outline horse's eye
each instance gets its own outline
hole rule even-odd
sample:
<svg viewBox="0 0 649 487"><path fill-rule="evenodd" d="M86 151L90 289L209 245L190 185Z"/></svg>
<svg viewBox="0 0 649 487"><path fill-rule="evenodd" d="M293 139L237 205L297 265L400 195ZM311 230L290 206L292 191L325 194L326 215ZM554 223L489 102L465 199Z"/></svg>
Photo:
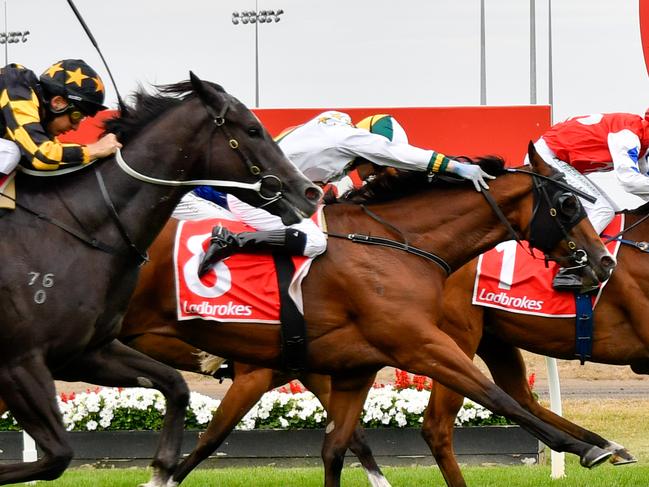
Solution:
<svg viewBox="0 0 649 487"><path fill-rule="evenodd" d="M557 197L556 201L556 205L561 215L568 219L574 218L579 212L580 204L577 198L573 194L567 193L563 193Z"/></svg>
<svg viewBox="0 0 649 487"><path fill-rule="evenodd" d="M254 137L260 137L261 135L261 131L259 127L249 127L247 131L249 136Z"/></svg>

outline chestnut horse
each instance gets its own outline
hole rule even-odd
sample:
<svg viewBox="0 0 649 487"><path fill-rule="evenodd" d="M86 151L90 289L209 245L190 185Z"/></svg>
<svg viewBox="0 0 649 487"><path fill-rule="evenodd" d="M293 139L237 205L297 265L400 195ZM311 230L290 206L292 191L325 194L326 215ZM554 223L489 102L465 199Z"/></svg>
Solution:
<svg viewBox="0 0 649 487"><path fill-rule="evenodd" d="M163 88L160 94L137 94L137 103L119 118L108 121L108 129L118 134L124 145L123 152L72 173L47 178L18 173L16 211L4 212L0 221L0 256L0 310L0 396L22 428L32 436L44 454L37 462L0 465L0 484L55 479L68 467L73 454L56 400L53 378L115 386L141 386L158 388L167 399L167 411L158 449L153 459L154 473L149 486L166 486L178 463L188 389L178 372L120 343L115 339L148 248L170 216L183 194L193 185L206 183L230 188L254 205L262 205L291 223L314 211L322 192L296 170L267 133L252 112L216 84L203 82L191 73L191 81Z"/></svg>
<svg viewBox="0 0 649 487"><path fill-rule="evenodd" d="M242 363L234 362L231 366L232 383L223 397L206 430L200 437L196 446L183 463L183 470L188 473L215 451L246 414L254 406L264 393L294 380L298 380L316 396L327 411L331 386L330 376L306 372L293 372L270 369ZM213 356L178 339L149 333L138 334L141 330L130 328L134 324L129 319L128 314L120 336L121 341L131 347L177 369L215 377L222 381L219 368L225 359ZM354 453L365 470L372 487L390 487L389 482L385 478L372 453L361 428L356 428L348 448ZM171 265L171 262L158 261L160 266Z"/></svg>
<svg viewBox="0 0 649 487"><path fill-rule="evenodd" d="M528 316L488 307L472 306L472 297L477 261L472 261L448 279L443 295L443 319L440 325L471 358L477 353L489 368L496 383L518 401L523 407L542 419L578 439L607 449L611 448L611 444L594 433L580 428L539 405L534 398L527 383L524 363L518 347L543 355L567 360L575 359L575 319ZM649 264L649 257L643 255L647 250L646 243L649 239L649 203L635 210L625 212L625 229L618 257L618 266L603 290L594 312L592 355L588 360L602 364L629 365L636 374L649 374ZM455 487L466 485L453 454L452 435L454 419L462 403L462 398L440 384L435 384L425 416L424 435L448 484ZM624 448L613 445L615 452L614 463L620 464L636 461Z"/></svg>
<svg viewBox="0 0 649 487"><path fill-rule="evenodd" d="M417 255L390 248L358 245L345 238L330 238L327 252L315 260L303 286L303 294L308 345L308 371L332 375L325 446L325 485L338 485L345 451L358 421L365 397L377 370L387 365L432 377L461 394L518 423L554 449L579 455L583 465L591 467L606 459L612 453L572 437L540 421L487 379L447 334L437 326L440 318L442 288L448 272L457 269L474 257L516 233L553 255L587 260L592 269L588 278L606 280L615 263L589 224L577 199L556 181L561 176L538 156L530 143L531 169L503 170L500 160L500 176L489 184L496 209L485 202L485 197L466 185L435 185L407 182L402 189L406 196L363 205L336 204L324 208L330 236L359 232L383 238L399 237L401 250L421 249ZM124 321L124 332L132 336L150 334L177 339L215 355L274 369L282 367L280 325L249 323L216 323L199 320L177 322L171 261L175 224L169 224L151 248L156 264L145 268ZM187 461L174 473L174 480L181 481L189 472ZM421 257L421 250L434 253L448 268ZM371 183L368 192L379 187ZM493 173L496 167L485 168Z"/></svg>

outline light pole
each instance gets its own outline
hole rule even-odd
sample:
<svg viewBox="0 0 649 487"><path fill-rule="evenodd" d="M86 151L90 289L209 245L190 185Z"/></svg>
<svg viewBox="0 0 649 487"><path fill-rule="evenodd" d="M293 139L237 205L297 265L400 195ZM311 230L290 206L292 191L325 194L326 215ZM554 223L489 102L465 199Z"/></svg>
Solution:
<svg viewBox="0 0 649 487"><path fill-rule="evenodd" d="M258 2L255 1L255 11L236 11L232 12L232 22L234 25L243 24L254 24L255 30L255 107L259 107L259 60L258 23L265 23L280 22L280 16L285 12L281 9L275 10L258 10Z"/></svg>
<svg viewBox="0 0 649 487"><path fill-rule="evenodd" d="M28 41L27 37L30 33L30 31L16 31L8 32L7 25L7 5L5 0L4 5L4 15L5 19L4 32L0 32L0 44L4 44L5 48L5 61L4 65L8 65L8 44L17 43L24 43Z"/></svg>

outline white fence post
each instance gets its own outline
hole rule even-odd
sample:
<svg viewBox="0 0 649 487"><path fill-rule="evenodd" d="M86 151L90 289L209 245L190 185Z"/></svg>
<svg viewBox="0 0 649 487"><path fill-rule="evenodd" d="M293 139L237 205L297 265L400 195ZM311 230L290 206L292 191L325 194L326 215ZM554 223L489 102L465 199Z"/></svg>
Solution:
<svg viewBox="0 0 649 487"><path fill-rule="evenodd" d="M34 462L38 460L38 456L34 439L27 433L23 430L23 462ZM26 483L29 485L34 485L37 483L34 481Z"/></svg>
<svg viewBox="0 0 649 487"><path fill-rule="evenodd" d="M556 414L560 416L562 415L562 407L561 400L560 383L556 359L549 357L545 357L548 376L548 380L550 401L550 409ZM565 477L565 454L562 452L551 451L551 478L556 479Z"/></svg>

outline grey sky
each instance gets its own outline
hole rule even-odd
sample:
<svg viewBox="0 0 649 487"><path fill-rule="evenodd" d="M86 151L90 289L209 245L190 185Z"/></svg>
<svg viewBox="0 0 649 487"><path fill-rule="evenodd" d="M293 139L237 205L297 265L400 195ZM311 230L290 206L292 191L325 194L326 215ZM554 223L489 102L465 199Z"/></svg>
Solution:
<svg viewBox="0 0 649 487"><path fill-rule="evenodd" d="M306 0L258 0L259 9L285 9L280 23L259 24L260 106L265 107L403 106L479 105L479 0L331 0L317 2ZM111 68L123 97L131 93L139 83L167 83L185 79L190 68L205 79L216 81L248 105L254 105L254 26L231 24L231 12L255 9L255 0L187 0L172 2L157 0L74 1L93 32ZM578 114L601 111L625 111L642 113L649 104L649 87L640 44L637 0L558 0L553 1L554 84L555 120ZM7 0L8 31L30 30L28 42L9 45L9 61L21 63L39 72L58 58L80 57L95 66L106 82L109 104L115 105L115 95L99 57L64 0ZM529 0L486 0L487 34L487 103L493 105L529 104ZM537 0L537 87L539 104L548 102L547 24L547 0Z"/></svg>

